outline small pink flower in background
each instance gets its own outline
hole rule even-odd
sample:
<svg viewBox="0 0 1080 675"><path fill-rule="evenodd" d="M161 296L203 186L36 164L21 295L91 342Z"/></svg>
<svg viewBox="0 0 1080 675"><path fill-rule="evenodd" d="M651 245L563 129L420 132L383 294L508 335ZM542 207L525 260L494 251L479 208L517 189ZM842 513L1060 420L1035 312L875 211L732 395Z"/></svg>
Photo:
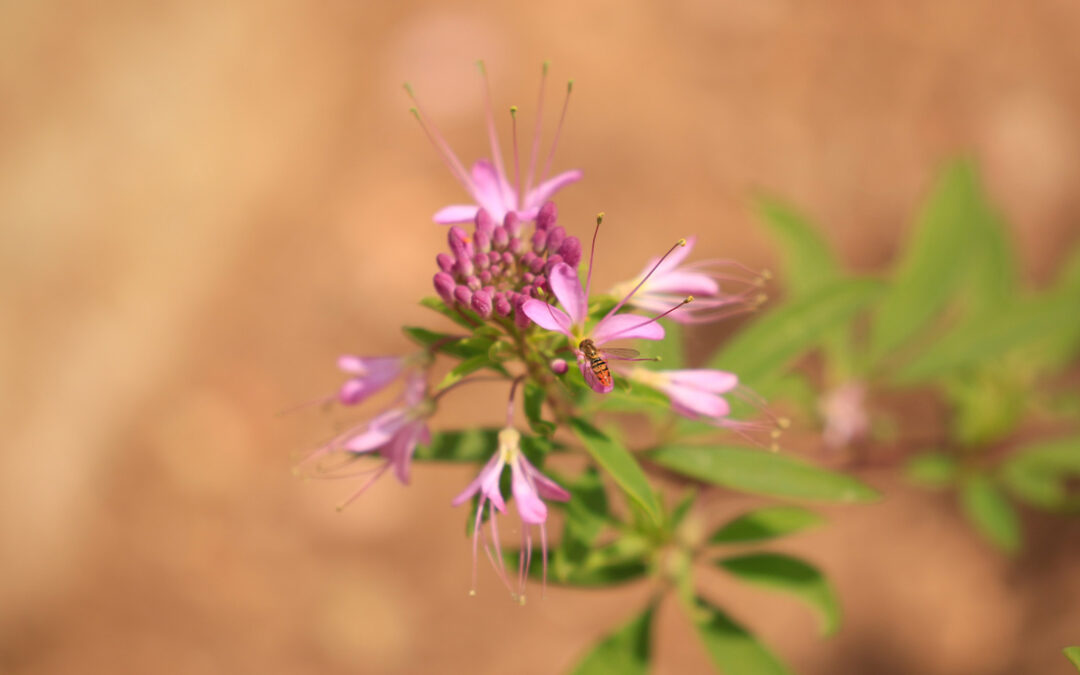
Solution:
<svg viewBox="0 0 1080 675"><path fill-rule="evenodd" d="M848 382L825 394L820 403L820 411L825 421L823 436L826 446L833 449L844 448L864 438L869 432L870 422L866 407L866 388L861 382Z"/></svg>
<svg viewBox="0 0 1080 675"><path fill-rule="evenodd" d="M768 274L756 274L734 261L710 260L684 264L696 241L696 237L687 237L685 246L661 260L653 258L638 277L618 285L611 292L616 297L641 284L629 305L648 311L663 311L690 294L695 297L694 305L671 316L672 320L682 323L696 323L712 321L755 308L764 298L758 289ZM741 287L737 292L729 293L722 290L721 281ZM732 274L723 268L732 268L744 274Z"/></svg>
<svg viewBox="0 0 1080 675"><path fill-rule="evenodd" d="M535 220L541 207L564 187L581 180L583 173L577 169L566 171L548 178L565 117L573 82L568 83L566 99L549 153L536 185L533 185L540 152L543 102L548 64L544 64L537 110L537 116L527 172L523 183L518 149L516 107L511 108L513 131L513 181L505 166L496 128L490 93L484 68L480 62L481 72L484 76L485 112L491 159L479 159L468 172L444 138L419 105L410 87L406 84L406 90L416 105L413 111L434 146L456 179L461 183L474 202L443 207L434 216L433 220L441 225L472 222L482 208L497 222L501 224L509 213L524 221Z"/></svg>
<svg viewBox="0 0 1080 675"><path fill-rule="evenodd" d="M339 390L338 401L344 405L357 405L372 395L380 391L397 379L404 371L406 363L403 357L361 357L350 355L344 355L338 358L338 367L343 371L352 375Z"/></svg>
<svg viewBox="0 0 1080 675"><path fill-rule="evenodd" d="M634 380L663 392L669 397L673 410L679 414L691 419L704 418L720 421L731 413L731 407L722 395L734 391L738 385L738 379L735 374L720 370L700 369L657 371L637 367L630 370L629 377Z"/></svg>
<svg viewBox="0 0 1080 675"><path fill-rule="evenodd" d="M473 536L473 569L471 594L475 594L477 579L477 563L482 526L481 521L485 504L490 508L489 522L494 551L485 543L485 550L494 569L513 596L523 602L525 597L525 584L532 555L532 542L531 525L539 526L545 583L547 571L547 542L546 531L547 507L543 500L568 501L571 495L531 464L520 449L520 432L508 427L499 432L498 449L478 475L452 502L456 507L479 493ZM522 541L519 557L519 573L517 591L512 587L506 571L499 540L496 511L505 513L506 506L500 490L500 479L507 464L511 467L513 497L522 523Z"/></svg>
<svg viewBox="0 0 1080 675"><path fill-rule="evenodd" d="M413 454L417 444L431 442L426 420L434 410L427 393L427 383L423 373L415 372L407 376L404 391L396 403L364 424L351 428L308 456L305 462L319 461L334 455L344 459L337 467L316 467L316 474L328 474L332 477L344 477L339 471L362 457L377 453L385 460L379 467L349 475L370 475L369 479L337 507L343 508L356 499L389 469L393 468L398 480L408 485Z"/></svg>

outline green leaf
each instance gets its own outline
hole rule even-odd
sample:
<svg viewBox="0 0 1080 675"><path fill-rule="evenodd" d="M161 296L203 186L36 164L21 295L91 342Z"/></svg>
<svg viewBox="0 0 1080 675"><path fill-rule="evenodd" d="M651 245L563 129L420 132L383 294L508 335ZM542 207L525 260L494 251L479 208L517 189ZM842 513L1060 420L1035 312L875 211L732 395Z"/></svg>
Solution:
<svg viewBox="0 0 1080 675"><path fill-rule="evenodd" d="M480 355L486 355L495 342L489 338L460 338L418 327L407 327L403 327L403 331L411 340L426 348L431 349L437 344L441 345L435 351L459 358L465 359Z"/></svg>
<svg viewBox="0 0 1080 675"><path fill-rule="evenodd" d="M766 647L752 634L742 626L736 623L723 612L703 599L697 597L690 618L694 623L709 655L720 671L728 675L791 675L791 671Z"/></svg>
<svg viewBox="0 0 1080 675"><path fill-rule="evenodd" d="M1070 662L1080 671L1080 646L1073 646L1063 649L1063 653Z"/></svg>
<svg viewBox="0 0 1080 675"><path fill-rule="evenodd" d="M977 216L972 221L972 242L974 250L970 266L970 312L975 315L994 311L1014 296L1017 283L1017 262L1013 253L1014 247L1006 225L1000 216L985 200L980 190Z"/></svg>
<svg viewBox="0 0 1080 675"><path fill-rule="evenodd" d="M896 383L907 385L934 379L944 373L978 365L998 358L1012 350L1043 341L1057 335L1067 342L1080 336L1080 311L1076 311L1078 299L1070 296L1045 296L1026 301L1018 301L1011 305L983 315L951 331L933 343L893 374Z"/></svg>
<svg viewBox="0 0 1080 675"><path fill-rule="evenodd" d="M499 429L471 429L464 431L435 432L429 444L417 446L413 460L430 461L471 462L485 462L497 450Z"/></svg>
<svg viewBox="0 0 1080 675"><path fill-rule="evenodd" d="M649 671L649 664L651 653L651 628L655 605L650 605L640 614L595 645L573 671L573 675L646 675Z"/></svg>
<svg viewBox="0 0 1080 675"><path fill-rule="evenodd" d="M660 504L646 476L634 456L624 447L585 421L577 418L571 420L570 425L592 458L615 480L616 484L658 524L662 521Z"/></svg>
<svg viewBox="0 0 1080 675"><path fill-rule="evenodd" d="M768 312L741 331L710 360L709 367L736 372L742 382L759 391L785 371L796 359L819 344L825 332L848 323L857 312L876 298L882 290L882 284L873 280L858 279L833 282L803 297L795 299Z"/></svg>
<svg viewBox="0 0 1080 675"><path fill-rule="evenodd" d="M609 544L589 550L583 560L576 562L569 561L566 556L560 554L561 549L556 550L550 561L547 582L557 585L598 588L624 584L644 577L649 571L647 555L649 551L648 542L636 534L629 534ZM542 551L533 549L529 572L530 579L540 580L543 576L543 564ZM517 570L519 551L507 551L506 556L507 564Z"/></svg>
<svg viewBox="0 0 1080 675"><path fill-rule="evenodd" d="M1080 475L1080 436L1049 441L1024 446L1000 466L1000 478L1002 483L1013 495L1031 505L1046 509L1059 510L1080 504L1080 499L1069 496L1069 480Z"/></svg>
<svg viewBox="0 0 1080 675"><path fill-rule="evenodd" d="M500 369L501 367L491 361L487 354L482 354L465 359L446 374L438 386L437 389L444 389L451 386L471 374L484 368Z"/></svg>
<svg viewBox="0 0 1080 675"><path fill-rule="evenodd" d="M815 227L792 207L777 199L761 196L756 201L757 212L774 236L784 256L785 284L788 294L792 297L802 296L840 277L841 269L829 246Z"/></svg>
<svg viewBox="0 0 1080 675"><path fill-rule="evenodd" d="M972 222L981 216L976 173L970 162L955 162L944 171L922 212L907 247L893 275L892 283L877 309L871 325L870 342L870 358L873 363L893 352L926 326L951 297L967 268L961 263L966 260L971 240Z"/></svg>
<svg viewBox="0 0 1080 675"><path fill-rule="evenodd" d="M599 472L590 466L576 481L567 486L571 494L571 499L566 507L566 516L562 540L559 548L556 552L556 557L561 564L563 557L568 564L578 564L584 561L593 543L608 521L609 517L607 496Z"/></svg>
<svg viewBox="0 0 1080 675"><path fill-rule="evenodd" d="M938 488L950 486L954 481L958 473L958 467L956 459L952 456L941 452L926 452L910 458L906 464L904 472L906 477L913 482L926 487Z"/></svg>
<svg viewBox="0 0 1080 675"><path fill-rule="evenodd" d="M469 310L458 310L447 307L445 303L438 297L429 296L419 301L422 306L433 310L447 318L462 327L471 332L476 326L483 323L476 314Z"/></svg>
<svg viewBox="0 0 1080 675"><path fill-rule="evenodd" d="M717 530L708 541L713 544L734 544L755 543L793 534L822 524L826 521L820 515L802 508L793 506L775 506L761 508L748 512L730 521Z"/></svg>
<svg viewBox="0 0 1080 675"><path fill-rule="evenodd" d="M792 594L809 605L820 615L823 635L832 635L840 628L841 610L836 596L830 584L817 568L800 559L784 554L765 552L730 557L715 561L717 565L747 583Z"/></svg>
<svg viewBox="0 0 1080 675"><path fill-rule="evenodd" d="M543 419L542 410L545 397L545 391L531 382L526 382L524 389L524 410L530 427L534 432L544 436L550 436L557 426L552 422Z"/></svg>
<svg viewBox="0 0 1080 675"><path fill-rule="evenodd" d="M669 445L647 452L646 457L666 468L702 481L740 491L776 497L841 502L864 502L876 500L879 496L876 491L853 477L820 468L794 457L745 447L685 445Z"/></svg>
<svg viewBox="0 0 1080 675"><path fill-rule="evenodd" d="M1007 553L1014 553L1019 550L1021 543L1020 525L1017 513L991 478L985 474L973 474L965 479L961 487L960 496L962 508L979 533L998 548Z"/></svg>
<svg viewBox="0 0 1080 675"><path fill-rule="evenodd" d="M668 531L674 531L681 524L690 511L698 495L697 490L692 487L684 493L672 508L668 517Z"/></svg>

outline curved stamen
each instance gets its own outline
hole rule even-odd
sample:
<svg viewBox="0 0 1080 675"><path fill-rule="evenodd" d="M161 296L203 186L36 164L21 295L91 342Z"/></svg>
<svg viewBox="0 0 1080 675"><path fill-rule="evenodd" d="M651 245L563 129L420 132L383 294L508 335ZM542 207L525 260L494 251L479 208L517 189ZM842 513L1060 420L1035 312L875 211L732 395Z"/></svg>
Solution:
<svg viewBox="0 0 1080 675"><path fill-rule="evenodd" d="M489 82L484 62L482 60L477 62L483 81L485 104L485 113L487 124L487 129L493 161L498 175L502 177L506 176L500 146L498 140ZM505 202L507 197L500 184L499 191ZM504 205L509 207L514 205L508 204Z"/></svg>
<svg viewBox="0 0 1080 675"><path fill-rule="evenodd" d="M537 104L536 121L534 131L533 142L530 154L530 161L524 191L521 195L522 200L531 191L537 160L538 159L542 128L542 116L547 74L550 62L544 61L542 65L542 74Z"/></svg>
<svg viewBox="0 0 1080 675"><path fill-rule="evenodd" d="M513 417L515 393L518 386L523 380L525 376L521 375L514 379L510 390L507 411L507 422L506 427L509 428L513 426Z"/></svg>
<svg viewBox="0 0 1080 675"><path fill-rule="evenodd" d="M605 213L601 212L596 215L596 225L590 249L589 266L584 292L587 304L589 296L591 283L591 279L594 263L594 257L596 242L600 226L602 224Z"/></svg>
<svg viewBox="0 0 1080 675"><path fill-rule="evenodd" d="M518 147L518 139L516 119L517 106L511 106L510 111L512 122L512 134L513 146L514 168L515 206L519 208L523 205L524 199L524 195L522 191L519 154Z"/></svg>
<svg viewBox="0 0 1080 675"><path fill-rule="evenodd" d="M409 110L420 124L422 129L440 156L447 165L453 175L461 182L468 192L475 193L475 187L467 171L447 143L438 129L423 110L410 84L405 82L404 87L415 106Z"/></svg>
<svg viewBox="0 0 1080 675"><path fill-rule="evenodd" d="M384 472L390 468L391 464L388 460L380 469L357 490L350 496L336 507L336 510L340 512L364 493Z"/></svg>
<svg viewBox="0 0 1080 675"><path fill-rule="evenodd" d="M605 342L617 339L617 336L635 330L644 326L655 322L667 316L673 312L688 304L694 300L694 296L687 296L683 301L664 312L656 316L607 336Z"/></svg>
<svg viewBox="0 0 1080 675"><path fill-rule="evenodd" d="M567 90L559 121L553 141L539 182L543 183L549 173L564 123L574 82L573 80L569 80L567 86Z"/></svg>
<svg viewBox="0 0 1080 675"><path fill-rule="evenodd" d="M684 238L676 242L654 265L650 270L627 295L614 306L603 318L606 319L622 308L625 304L642 286L663 262L675 249L686 245L686 239Z"/></svg>

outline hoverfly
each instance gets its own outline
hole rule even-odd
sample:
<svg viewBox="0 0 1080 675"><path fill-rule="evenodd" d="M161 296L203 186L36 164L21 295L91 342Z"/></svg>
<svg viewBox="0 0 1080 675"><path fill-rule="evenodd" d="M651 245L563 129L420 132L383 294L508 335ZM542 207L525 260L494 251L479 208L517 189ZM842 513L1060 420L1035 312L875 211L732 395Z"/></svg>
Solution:
<svg viewBox="0 0 1080 675"><path fill-rule="evenodd" d="M612 386L613 380L606 361L592 339L586 338L580 342L579 348L584 356L588 361L590 369L602 387L607 388ZM604 355L621 359L634 359L639 356L639 352L632 349L604 348Z"/></svg>

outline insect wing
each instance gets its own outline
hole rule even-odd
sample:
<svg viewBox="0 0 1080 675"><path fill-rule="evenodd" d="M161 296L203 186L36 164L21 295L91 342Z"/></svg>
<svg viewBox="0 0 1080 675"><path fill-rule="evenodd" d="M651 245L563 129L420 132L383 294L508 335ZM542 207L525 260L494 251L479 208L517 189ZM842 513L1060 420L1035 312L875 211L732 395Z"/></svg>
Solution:
<svg viewBox="0 0 1080 675"><path fill-rule="evenodd" d="M605 348L600 351L606 356L617 359L633 359L640 356L640 352L634 349L618 348Z"/></svg>

